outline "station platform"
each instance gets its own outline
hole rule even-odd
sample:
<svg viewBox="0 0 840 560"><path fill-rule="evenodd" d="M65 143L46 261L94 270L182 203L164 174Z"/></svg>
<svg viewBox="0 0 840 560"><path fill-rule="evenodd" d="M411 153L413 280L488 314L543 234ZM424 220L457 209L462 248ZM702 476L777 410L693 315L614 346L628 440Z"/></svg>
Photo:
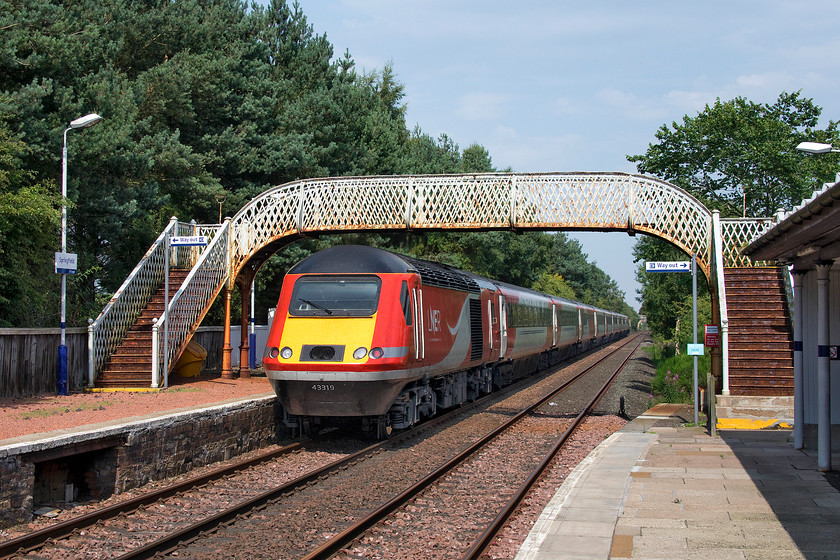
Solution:
<svg viewBox="0 0 840 560"><path fill-rule="evenodd" d="M817 467L816 451L794 451L791 430L719 430L713 439L704 428L682 427L694 414L690 406L658 405L627 425L596 448L567 478L540 517L517 555L515 560L606 559L750 559L840 559L840 493ZM832 464L840 468L840 454L834 453Z"/></svg>

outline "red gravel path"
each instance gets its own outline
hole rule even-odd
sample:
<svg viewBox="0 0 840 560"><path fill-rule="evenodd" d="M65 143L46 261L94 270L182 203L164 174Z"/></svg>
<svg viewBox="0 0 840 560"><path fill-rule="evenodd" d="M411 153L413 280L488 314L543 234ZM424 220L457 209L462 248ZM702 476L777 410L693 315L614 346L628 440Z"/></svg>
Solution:
<svg viewBox="0 0 840 560"><path fill-rule="evenodd" d="M217 374L203 374L198 377L181 379L173 377L169 388L159 391L75 393L65 396L47 394L26 398L0 398L0 443L6 439L38 433L69 429L87 425L124 420L132 418L210 405L234 399L273 394L270 384L266 377L253 377L246 379L223 379Z"/></svg>

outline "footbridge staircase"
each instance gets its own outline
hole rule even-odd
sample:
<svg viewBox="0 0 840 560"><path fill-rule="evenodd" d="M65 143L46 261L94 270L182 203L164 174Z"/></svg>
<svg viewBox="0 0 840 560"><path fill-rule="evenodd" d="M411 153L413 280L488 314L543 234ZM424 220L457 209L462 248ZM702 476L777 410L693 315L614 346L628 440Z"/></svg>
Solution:
<svg viewBox="0 0 840 560"><path fill-rule="evenodd" d="M722 351L712 355L726 395L729 391L728 357L729 335L725 268L754 266L738 250L773 225L773 218L722 219L685 191L669 183L641 175L621 173L558 173L536 174L493 173L483 174L331 178L298 181L266 190L221 224L203 225L172 220L89 329L89 385L166 386L169 372L219 293L224 299L226 325L230 325L231 291L238 286L243 304L243 317L247 318L250 284L262 264L281 248L303 236L364 230L382 231L493 230L586 230L643 233L663 238L697 258L699 269L707 276L712 293L714 321L722 326ZM171 236L205 236L209 243L202 247L169 247ZM222 375L230 376L230 330L226 328ZM240 350L247 356L245 328ZM166 283L170 288L168 298L163 296Z"/></svg>

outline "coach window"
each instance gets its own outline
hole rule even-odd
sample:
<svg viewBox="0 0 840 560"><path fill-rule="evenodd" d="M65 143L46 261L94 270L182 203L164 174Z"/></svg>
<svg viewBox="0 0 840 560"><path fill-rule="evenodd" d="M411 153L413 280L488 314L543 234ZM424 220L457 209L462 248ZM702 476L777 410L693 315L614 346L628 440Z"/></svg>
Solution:
<svg viewBox="0 0 840 560"><path fill-rule="evenodd" d="M409 291L407 281L402 281L402 283L400 299L405 321L407 326L412 325L412 315L410 302Z"/></svg>

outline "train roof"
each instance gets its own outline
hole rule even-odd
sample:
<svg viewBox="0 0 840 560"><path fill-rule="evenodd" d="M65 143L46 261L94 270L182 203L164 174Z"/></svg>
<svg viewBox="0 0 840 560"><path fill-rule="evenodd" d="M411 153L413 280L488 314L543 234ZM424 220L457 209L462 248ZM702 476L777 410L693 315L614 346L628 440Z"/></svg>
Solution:
<svg viewBox="0 0 840 560"><path fill-rule="evenodd" d="M492 279L485 278L470 272L462 271L446 265L393 253L383 249L360 245L341 245L328 248L313 254L293 266L287 273L292 274L343 274L418 273L424 285L439 287L473 293L480 293L482 288L493 289L548 299L602 312L621 314L579 302L568 300Z"/></svg>
<svg viewBox="0 0 840 560"><path fill-rule="evenodd" d="M424 285L440 287L474 293L480 293L480 287L471 276L449 266L393 253L379 248L357 245L332 246L304 259L290 269L288 274L299 274L338 273L357 274L400 273L415 272L419 274Z"/></svg>
<svg viewBox="0 0 840 560"><path fill-rule="evenodd" d="M332 246L331 247L310 255L292 267L287 273L292 274L314 274L321 273L325 274L346 273L350 274L359 273L401 273L412 272L413 268L400 256L374 247L356 245Z"/></svg>

